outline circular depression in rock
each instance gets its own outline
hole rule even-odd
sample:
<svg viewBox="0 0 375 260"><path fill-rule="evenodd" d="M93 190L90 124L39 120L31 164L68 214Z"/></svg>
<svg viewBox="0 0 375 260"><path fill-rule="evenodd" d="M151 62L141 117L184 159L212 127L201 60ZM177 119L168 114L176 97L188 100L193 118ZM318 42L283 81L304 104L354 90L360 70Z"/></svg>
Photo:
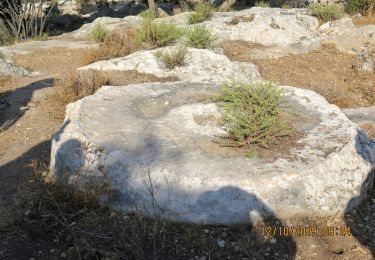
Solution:
<svg viewBox="0 0 375 260"><path fill-rule="evenodd" d="M343 212L358 204L365 196L373 177L370 173L374 162L374 145L360 129L343 115L339 108L326 102L324 98L314 92L291 87L282 87L292 108L301 116L295 123L295 127L304 134L290 150L292 158L281 154L272 160L234 156L227 157L207 153L200 144L212 140L213 136L224 132L211 119L221 115L215 104L200 101L217 90L217 84L185 83L151 83L118 87L103 87L97 93L69 105L63 128L53 136L51 160L51 172L58 176L67 176L67 181L74 182L77 178L77 172L98 178L104 178L108 181L110 193L106 202L110 206L125 211L137 211L147 215L180 221L216 224L246 223L253 220L255 216L286 218L306 216L328 216Z"/></svg>

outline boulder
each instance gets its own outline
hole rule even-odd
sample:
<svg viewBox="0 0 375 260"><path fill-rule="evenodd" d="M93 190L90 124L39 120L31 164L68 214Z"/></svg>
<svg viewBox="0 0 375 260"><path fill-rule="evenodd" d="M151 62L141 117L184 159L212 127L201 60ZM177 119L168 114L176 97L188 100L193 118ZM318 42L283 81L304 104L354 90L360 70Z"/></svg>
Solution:
<svg viewBox="0 0 375 260"><path fill-rule="evenodd" d="M219 146L213 146L212 137L225 132L217 123L220 118L220 111L214 103L204 103L201 99L217 91L217 84L182 82L168 83L149 83L119 87L105 86L92 95L68 105L63 127L53 136L50 169L51 174L61 181L83 187L88 179L90 185L99 184L106 187L100 197L102 202L114 208L128 212L134 211L150 216L186 222L221 224L246 223L273 216L283 219L298 217L319 217L336 215L351 209L364 199L373 182L375 155L375 146L355 123L348 119L339 108L328 103L323 97L312 91L290 87L282 87L291 106L301 119L292 124L301 134L295 146L291 147L288 154L276 150L274 158L247 158L242 155L227 156Z"/></svg>
<svg viewBox="0 0 375 260"><path fill-rule="evenodd" d="M0 59L0 75L11 76L26 76L30 74L30 71L27 70L21 67L15 65L9 62L2 59Z"/></svg>
<svg viewBox="0 0 375 260"><path fill-rule="evenodd" d="M85 38L89 37L92 31L99 25L103 26L106 30L111 31L123 30L131 28L137 28L141 26L142 24L142 18L138 16L129 16L122 18L102 17L96 18L93 22L85 24L79 29L73 32L64 35L68 35L77 38Z"/></svg>
<svg viewBox="0 0 375 260"><path fill-rule="evenodd" d="M171 70L166 68L163 64L155 55L156 51L169 52L175 52L177 47L165 47L156 50L140 51L124 57L94 63L78 69L81 70L121 71L130 70L135 70L141 73L153 74L159 77L177 77L181 80L185 81L204 82L224 82L230 80L234 80L250 82L260 80L260 76L257 66L251 63L237 62L232 62L224 55L205 49L188 48L185 60L186 66L176 67Z"/></svg>

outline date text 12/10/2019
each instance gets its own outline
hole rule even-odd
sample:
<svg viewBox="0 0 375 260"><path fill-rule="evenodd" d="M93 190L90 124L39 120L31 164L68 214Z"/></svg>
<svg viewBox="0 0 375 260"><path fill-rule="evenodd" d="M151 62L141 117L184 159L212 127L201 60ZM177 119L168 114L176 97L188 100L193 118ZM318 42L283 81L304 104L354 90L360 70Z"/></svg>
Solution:
<svg viewBox="0 0 375 260"><path fill-rule="evenodd" d="M314 226L262 226L261 229L262 236L273 237L285 237L290 236L288 237L297 236L351 236L351 232L350 227L340 226L324 226L320 227Z"/></svg>

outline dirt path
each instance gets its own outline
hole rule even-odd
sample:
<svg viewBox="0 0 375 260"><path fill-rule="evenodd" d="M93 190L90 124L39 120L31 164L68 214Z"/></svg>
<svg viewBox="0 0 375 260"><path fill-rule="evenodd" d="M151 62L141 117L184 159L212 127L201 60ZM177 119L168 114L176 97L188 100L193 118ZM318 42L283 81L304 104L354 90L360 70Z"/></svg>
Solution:
<svg viewBox="0 0 375 260"><path fill-rule="evenodd" d="M32 172L31 167L33 160L49 163L51 135L62 126L62 120L55 117L53 104L48 97L53 91L53 80L82 65L80 61L83 51L79 49L57 48L40 50L23 55L19 54L13 56L17 64L39 71L40 76L15 79L0 92L11 91L6 97L9 106L0 113L0 123L9 122L9 128L0 134L0 259L45 259L52 255L59 257L61 253L57 248L54 238L34 227L32 230L26 230L9 233L3 232L7 227L17 224L12 222L11 213L14 208L17 190ZM290 225L324 226L329 225L340 227L350 227L354 236L305 236L272 240L264 246L257 244L247 249L251 251L265 250L265 252L259 252L254 255L266 255L265 259L372 259L375 251L375 194L373 193L368 200L350 215L343 218L308 220L289 220ZM283 247L289 247L291 240L296 248L288 248L286 256L280 255ZM228 231L235 242L239 235L234 232ZM233 254L231 259L236 259L236 253ZM204 227L211 230L216 227ZM220 239L220 235L213 240ZM187 255L182 259L189 259Z"/></svg>

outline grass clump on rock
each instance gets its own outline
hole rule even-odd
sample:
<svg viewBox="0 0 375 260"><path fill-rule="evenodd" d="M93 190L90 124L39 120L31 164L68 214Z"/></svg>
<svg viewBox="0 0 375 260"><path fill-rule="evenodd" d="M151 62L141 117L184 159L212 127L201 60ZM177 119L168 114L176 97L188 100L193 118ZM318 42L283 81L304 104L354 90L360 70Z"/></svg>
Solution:
<svg viewBox="0 0 375 260"><path fill-rule="evenodd" d="M56 106L62 109L60 111L56 111L63 116L65 112L65 106L70 103L74 102L80 99L93 94L101 87L109 84L109 79L101 75L94 71L86 71L79 73L73 73L69 74L63 78L58 80L56 84L56 90L52 97L55 101L61 103L61 106Z"/></svg>
<svg viewBox="0 0 375 260"><path fill-rule="evenodd" d="M211 4L203 2L200 3L199 2L195 8L195 11L188 15L188 23L191 24L195 24L200 23L207 20L211 18L215 9Z"/></svg>
<svg viewBox="0 0 375 260"><path fill-rule="evenodd" d="M99 24L92 30L91 34L91 38L95 41L98 42L102 42L107 34L108 32L106 28L100 24Z"/></svg>
<svg viewBox="0 0 375 260"><path fill-rule="evenodd" d="M224 145L238 147L249 147L248 154L246 154L250 157L254 156L254 150L250 149L251 145L257 145L263 148L269 148L278 143L279 138L290 135L291 129L286 121L282 117L282 107L286 105L286 100L283 95L281 90L275 87L270 83L266 82L250 84L238 82L223 84L220 89L220 93L217 99L219 107L221 107L225 127L227 127L228 135L223 137L219 142Z"/></svg>
<svg viewBox="0 0 375 260"><path fill-rule="evenodd" d="M134 39L135 32L131 29L127 29L119 32L111 32L106 35L103 40L100 44L98 48L91 49L86 52L83 58L83 64L90 64L94 62L102 60L106 60L114 58L126 56L136 51L139 47Z"/></svg>
<svg viewBox="0 0 375 260"><path fill-rule="evenodd" d="M309 8L313 16L315 16L322 20L324 22L336 20L342 18L345 14L344 10L339 6L334 4L325 5L323 4L312 4Z"/></svg>
<svg viewBox="0 0 375 260"><path fill-rule="evenodd" d="M141 11L138 15L139 16L144 19L147 20L155 20L156 18L155 12L149 9Z"/></svg>
<svg viewBox="0 0 375 260"><path fill-rule="evenodd" d="M2 51L0 49L0 60L5 60L7 58L6 54Z"/></svg>
<svg viewBox="0 0 375 260"><path fill-rule="evenodd" d="M270 7L270 3L266 1L257 1L255 4L256 7L268 8Z"/></svg>
<svg viewBox="0 0 375 260"><path fill-rule="evenodd" d="M185 65L186 64L185 59L186 59L187 49L183 47L181 47L173 51L158 51L154 54L157 59L162 62L165 67L170 70L174 69L176 67L180 67Z"/></svg>
<svg viewBox="0 0 375 260"><path fill-rule="evenodd" d="M142 27L137 30L135 36L137 44L147 44L151 46L156 46L158 47L167 46L181 37L183 33L182 29L176 25L172 23L164 22L156 22L145 18Z"/></svg>
<svg viewBox="0 0 375 260"><path fill-rule="evenodd" d="M196 48L203 49L207 49L212 47L214 42L216 38L209 29L202 25L198 25L187 31L186 36L186 40L185 42L186 46Z"/></svg>

